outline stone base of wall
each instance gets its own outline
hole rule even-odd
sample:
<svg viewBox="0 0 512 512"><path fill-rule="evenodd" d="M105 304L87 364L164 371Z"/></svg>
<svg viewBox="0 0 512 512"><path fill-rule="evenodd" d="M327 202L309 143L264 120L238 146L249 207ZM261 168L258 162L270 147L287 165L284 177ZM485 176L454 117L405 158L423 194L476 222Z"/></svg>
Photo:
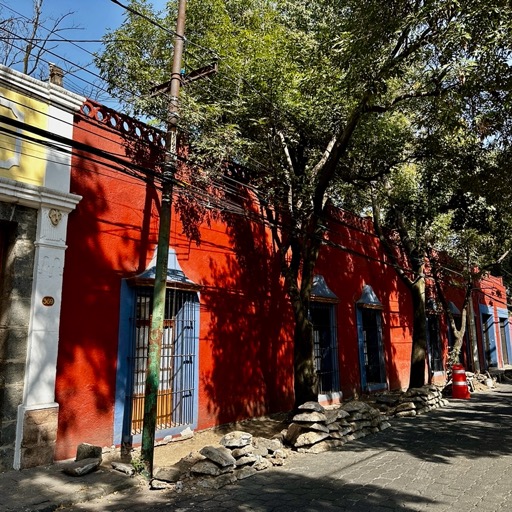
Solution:
<svg viewBox="0 0 512 512"><path fill-rule="evenodd" d="M20 469L24 469L53 463L55 448L59 407L57 406L48 408L31 410L26 410L23 419L23 437L21 441Z"/></svg>

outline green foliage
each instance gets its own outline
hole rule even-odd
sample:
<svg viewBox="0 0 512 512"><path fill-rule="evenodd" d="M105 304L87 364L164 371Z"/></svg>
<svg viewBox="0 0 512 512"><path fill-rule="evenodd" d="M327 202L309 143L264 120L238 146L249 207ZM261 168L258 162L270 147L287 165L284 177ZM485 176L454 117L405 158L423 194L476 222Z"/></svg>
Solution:
<svg viewBox="0 0 512 512"><path fill-rule="evenodd" d="M138 455L132 456L131 463L131 464L137 474L142 474L146 469L143 459Z"/></svg>
<svg viewBox="0 0 512 512"><path fill-rule="evenodd" d="M185 73L218 58L219 72L215 77L186 85L182 92L180 129L186 135L190 159L200 166L187 178L200 184L222 177L228 161L249 170L245 175L265 207L276 245L283 258L282 267L295 311L304 313L321 238L318 234L327 200L364 211L369 203L370 183L391 227L400 228L402 238L418 258L429 245L460 252L471 245L476 252L495 249L500 226L495 221L501 204L490 196L496 185L504 190L503 196L510 197L509 161L511 128L510 116L512 75L512 8L508 0L247 0L189 0L187 9ZM135 15L127 14L124 25L105 36L106 47L96 61L112 92L128 110L165 124L168 98L149 96L150 87L169 80L173 35ZM132 0L129 5L149 16L158 18L162 27L175 27L176 1L169 1L167 11L155 14L148 0ZM198 223L203 216L187 209L188 216ZM223 186L209 192L222 197ZM308 338L307 329L299 335Z"/></svg>
<svg viewBox="0 0 512 512"><path fill-rule="evenodd" d="M492 94L485 99L474 92L510 82L509 50L510 30L510 8L506 2L456 1L341 1L235 0L219 1L189 0L187 15L187 49L185 55L186 72L219 57L219 74L212 79L195 82L183 89L181 126L188 134L192 150L204 165L218 167L223 160L232 160L251 168L260 161L260 172L253 177L268 186L270 173L280 179L271 181L281 188L295 187L294 193L308 198L313 191L308 185L318 176L317 164L334 134L342 132L358 108L364 111L342 158L337 158L329 175L330 182L337 177L348 182L355 177L388 172L397 159L399 147L425 130L457 122L498 123L498 112L485 108L492 101ZM130 112L166 121L166 98L149 98L150 87L169 80L173 35L129 12L124 25L105 37L107 44L97 61L113 92ZM130 5L147 16L159 16L163 27L174 27L176 2L169 2L167 13L154 13L148 0L133 0ZM295 177L306 175L309 179L291 180L283 140L293 162ZM361 169L365 161L373 167Z"/></svg>

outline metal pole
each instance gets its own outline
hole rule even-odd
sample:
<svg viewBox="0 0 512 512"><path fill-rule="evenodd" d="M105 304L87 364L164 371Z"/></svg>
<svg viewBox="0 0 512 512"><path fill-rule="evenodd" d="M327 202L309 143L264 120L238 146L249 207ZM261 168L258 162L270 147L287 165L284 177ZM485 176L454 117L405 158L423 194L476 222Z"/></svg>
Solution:
<svg viewBox="0 0 512 512"><path fill-rule="evenodd" d="M170 91L171 97L168 114L168 129L166 139L166 148L158 239L152 312L150 333L148 343L148 350L141 456L148 476L153 477L153 464L160 368L161 348L164 326L165 304L171 217L173 182L177 158L177 124L179 109L178 101L181 82L181 65L184 43L184 39L186 0L179 0L178 13L172 70Z"/></svg>

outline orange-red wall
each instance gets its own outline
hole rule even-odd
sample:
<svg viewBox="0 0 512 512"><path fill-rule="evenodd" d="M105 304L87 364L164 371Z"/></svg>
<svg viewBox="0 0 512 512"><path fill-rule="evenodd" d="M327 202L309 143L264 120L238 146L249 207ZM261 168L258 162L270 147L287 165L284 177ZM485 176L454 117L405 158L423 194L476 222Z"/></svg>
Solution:
<svg viewBox="0 0 512 512"><path fill-rule="evenodd" d="M148 152L143 140L145 127L124 118L116 118L118 128L125 120L132 124L128 132L110 127L109 112L103 108L103 122L93 118L97 106L91 102L89 115L77 115L74 139L104 151L103 157L77 151L73 157L71 192L84 196L76 210L70 214L64 280L56 394L60 407L56 459L74 457L77 444L83 441L109 447L113 441L113 421L119 336L120 291L122 280L141 273L151 259L157 240L160 198L154 186L122 172L118 162L112 170L108 154L125 160L127 169L134 158L140 165L150 167L163 155ZM201 225L201 244L197 245L186 238L178 214L172 215L171 244L187 277L201 286L200 297L198 429L236 420L290 409L293 404L293 320L268 230L260 224L240 215L222 215ZM370 285L383 305L383 337L389 389L407 388L411 350L412 312L410 294L385 256L369 220L333 211L327 232L328 244L321 249L316 272L323 275L329 288L337 295L339 362L341 389L345 398L361 393L356 315L356 303L365 284ZM496 289L504 294L503 286L496 282Z"/></svg>
<svg viewBox="0 0 512 512"><path fill-rule="evenodd" d="M153 186L109 168L108 160L78 152L73 158L71 191L84 197L69 219L56 391L56 399L60 406L56 459L74 457L77 444L85 442L106 446L112 445L114 403L118 344L121 281L142 272L152 257L157 240L160 199ZM174 212L172 219L171 244L187 277L202 286L200 294L199 385L199 429L291 408L293 390L290 310L280 282L278 261L271 254L268 233L261 225L249 222L244 218L221 218L202 226L200 246L183 237L183 226ZM119 157L131 156L138 150L122 132L109 128L107 109L101 109L106 122L100 123L83 115L77 116L74 139Z"/></svg>
<svg viewBox="0 0 512 512"><path fill-rule="evenodd" d="M339 297L338 314L338 337L340 360L340 379L344 398L361 394L357 327L356 318L356 302L361 296L363 285L370 285L383 306L382 315L383 340L385 351L386 372L390 389L400 389L408 386L411 351L411 326L412 312L410 294L387 259L373 230L370 219L364 219L342 212L333 212L328 231L329 242L321 252L317 267L318 273L323 275L329 287Z"/></svg>

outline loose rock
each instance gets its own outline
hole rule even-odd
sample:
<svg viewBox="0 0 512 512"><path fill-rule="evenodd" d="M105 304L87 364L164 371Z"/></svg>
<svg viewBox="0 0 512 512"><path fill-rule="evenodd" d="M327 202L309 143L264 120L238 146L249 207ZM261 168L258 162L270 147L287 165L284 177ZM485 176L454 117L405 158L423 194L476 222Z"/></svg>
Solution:
<svg viewBox="0 0 512 512"><path fill-rule="evenodd" d="M228 448L240 448L251 444L253 436L249 433L241 431L234 431L227 434L220 439L220 444Z"/></svg>
<svg viewBox="0 0 512 512"><path fill-rule="evenodd" d="M86 474L90 473L96 470L101 464L101 459L97 458L89 458L87 459L83 459L79 461L71 462L67 464L63 467L63 472L72 476L82 476Z"/></svg>

